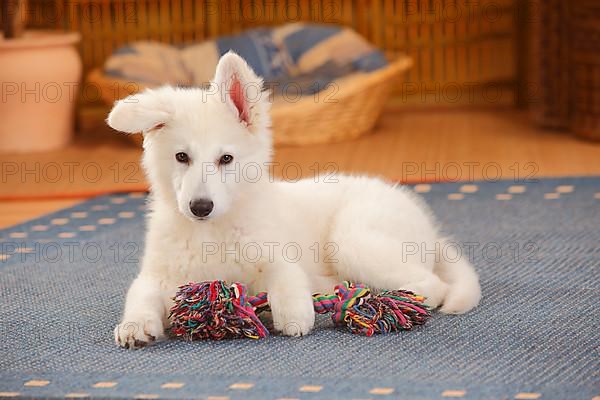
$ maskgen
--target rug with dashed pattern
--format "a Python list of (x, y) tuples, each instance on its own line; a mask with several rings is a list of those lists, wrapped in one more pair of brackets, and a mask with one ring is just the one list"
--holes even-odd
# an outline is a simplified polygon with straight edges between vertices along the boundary
[(326, 317), (319, 319), (314, 333), (301, 339), (272, 336), (266, 339), (190, 343), (173, 340), (134, 352), (115, 347), (111, 330), (120, 317), (126, 291), (136, 273), (143, 250), (145, 195), (136, 193), (104, 196), (0, 232), (0, 397), (122, 398), (279, 399), (524, 399), (599, 400), (600, 392), (598, 372), (600, 245), (600, 178), (568, 178), (520, 182), (493, 182), (422, 184), (414, 187), (429, 203), (448, 232), (460, 242), (481, 275), (484, 299), (478, 308), (465, 316), (436, 315), (425, 325), (413, 331), (367, 338), (334, 327)]

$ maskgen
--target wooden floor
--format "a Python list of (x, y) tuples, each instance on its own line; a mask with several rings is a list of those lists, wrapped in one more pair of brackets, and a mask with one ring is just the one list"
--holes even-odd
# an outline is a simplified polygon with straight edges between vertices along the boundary
[[(492, 179), (498, 178), (519, 180), (534, 177), (589, 175), (600, 175), (600, 144), (580, 140), (563, 133), (542, 131), (532, 127), (524, 114), (511, 110), (448, 110), (388, 108), (374, 133), (357, 140), (335, 144), (282, 148), (277, 150), (274, 171), (277, 176), (293, 180), (299, 173), (304, 177), (313, 177), (318, 169), (322, 173), (341, 172), (363, 173), (408, 181), (434, 181)], [(147, 186), (139, 166), (140, 150), (114, 133), (103, 131), (79, 140), (66, 149), (41, 155), (2, 155), (3, 181), (0, 190), (0, 227), (9, 226), (79, 202), (95, 193), (123, 190), (140, 190)]]

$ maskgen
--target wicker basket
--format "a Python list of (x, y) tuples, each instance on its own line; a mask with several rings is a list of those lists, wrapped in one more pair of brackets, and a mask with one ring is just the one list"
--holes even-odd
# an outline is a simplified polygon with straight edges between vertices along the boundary
[(570, 2), (559, 0), (535, 0), (532, 33), (532, 50), (531, 54), (532, 78), (538, 90), (539, 98), (531, 107), (536, 122), (541, 126), (557, 129), (568, 129), (580, 137), (596, 140), (600, 140), (600, 68), (600, 7), (597, 0), (582, 0)]
[(570, 3), (570, 15), (571, 39), (572, 84), (573, 88), (572, 101), (572, 118), (571, 125), (573, 132), (579, 136), (590, 139), (600, 141), (600, 5), (597, 0), (579, 0)]
[(553, 129), (568, 129), (570, 125), (569, 87), (570, 73), (570, 62), (568, 54), (569, 42), (569, 28), (566, 23), (568, 11), (568, 3), (561, 0), (533, 0), (531, 23), (531, 78), (538, 97), (531, 107), (533, 120), (541, 127)]
[[(399, 78), (412, 64), (412, 60), (405, 56), (397, 59), (384, 68), (370, 73), (358, 73), (334, 82), (330, 87), (331, 90), (326, 89), (317, 96), (304, 96), (295, 102), (276, 99), (273, 104), (272, 111), (274, 142), (279, 145), (302, 145), (333, 142), (355, 138), (370, 132), (377, 120), (389, 96), (393, 81)], [(88, 75), (88, 83), (97, 87), (104, 101), (111, 105), (117, 100), (145, 89), (144, 85), (106, 76), (100, 69), (95, 69)], [(134, 135), (134, 140), (141, 140)]]

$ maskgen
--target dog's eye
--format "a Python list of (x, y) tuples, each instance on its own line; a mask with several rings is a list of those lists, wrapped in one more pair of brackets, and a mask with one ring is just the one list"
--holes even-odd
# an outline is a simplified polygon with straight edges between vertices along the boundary
[(233, 156), (232, 156), (229, 154), (225, 154), (223, 155), (222, 155), (219, 161), (220, 166), (221, 165), (225, 165), (231, 163), (233, 160)]
[(187, 154), (183, 152), (178, 152), (180, 153), (176, 153), (175, 157), (178, 162), (183, 163), (189, 163), (189, 158)]

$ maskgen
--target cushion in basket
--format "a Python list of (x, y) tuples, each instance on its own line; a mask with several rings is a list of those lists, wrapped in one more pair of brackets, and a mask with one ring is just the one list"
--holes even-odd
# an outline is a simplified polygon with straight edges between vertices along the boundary
[(384, 55), (353, 30), (331, 25), (292, 23), (273, 28), (260, 28), (249, 30), (237, 35), (225, 36), (209, 41), (179, 47), (156, 42), (134, 42), (119, 49), (105, 62), (104, 73), (109, 76), (143, 83), (147, 86), (156, 86), (164, 84), (183, 86), (197, 86), (207, 83), (212, 77), (219, 58), (231, 49), (242, 56), (277, 94), (282, 84), (294, 83), (302, 94), (311, 94), (322, 89), (337, 78), (356, 72), (370, 72), (388, 65)]

